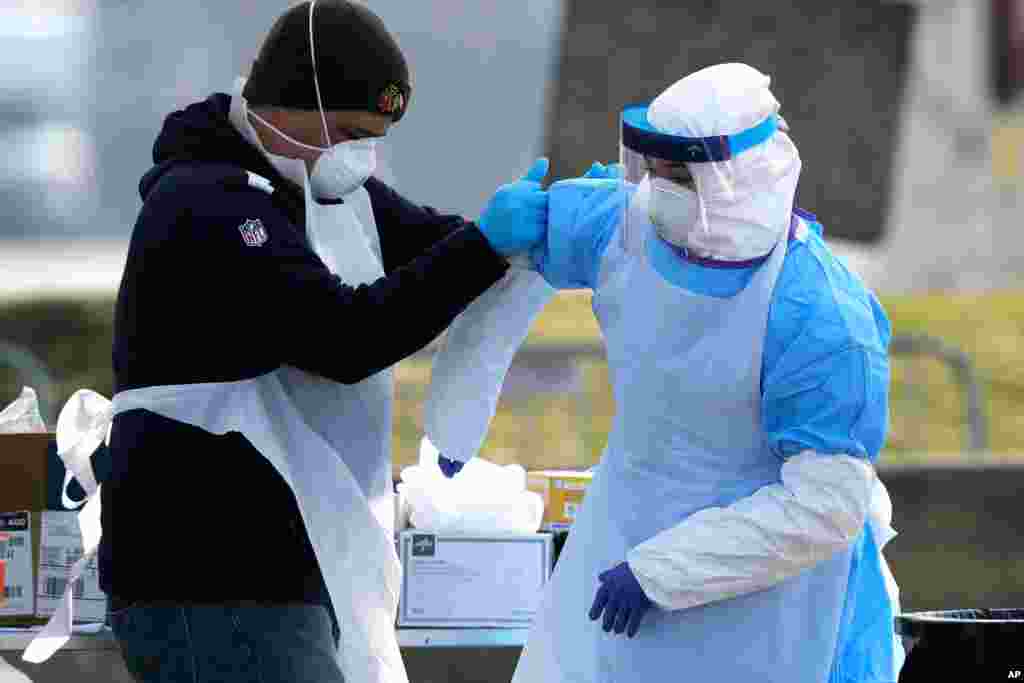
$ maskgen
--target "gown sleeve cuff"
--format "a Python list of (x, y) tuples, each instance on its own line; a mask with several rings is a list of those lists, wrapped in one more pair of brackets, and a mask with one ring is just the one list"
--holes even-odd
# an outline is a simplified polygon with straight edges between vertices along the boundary
[(764, 487), (726, 507), (707, 507), (632, 549), (626, 557), (647, 596), (665, 610), (680, 610), (769, 588), (823, 561), (852, 544), (865, 527), (874, 498), (876, 474), (871, 464), (864, 459), (845, 455), (823, 455), (806, 450), (783, 464), (781, 482)]

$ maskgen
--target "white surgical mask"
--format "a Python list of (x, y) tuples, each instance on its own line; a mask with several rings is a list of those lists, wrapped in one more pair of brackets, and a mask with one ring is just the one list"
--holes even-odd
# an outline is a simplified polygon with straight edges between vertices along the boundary
[(659, 177), (651, 177), (648, 209), (650, 220), (664, 240), (676, 246), (686, 248), (691, 234), (698, 225), (700, 208), (698, 196), (695, 191), (667, 179)]
[(376, 139), (372, 138), (345, 141), (328, 148), (313, 146), (298, 141), (277, 128), (253, 112), (248, 114), (280, 136), (294, 145), (321, 153), (314, 165), (309, 179), (312, 193), (317, 199), (332, 199), (341, 198), (363, 185), (376, 169)]
[(652, 178), (648, 209), (650, 219), (662, 240), (684, 249), (693, 256), (728, 261), (745, 261), (765, 256), (784, 234), (788, 227), (791, 204), (797, 176), (783, 178), (777, 191), (752, 194), (740, 202), (705, 202), (703, 206), (698, 192), (662, 178)]

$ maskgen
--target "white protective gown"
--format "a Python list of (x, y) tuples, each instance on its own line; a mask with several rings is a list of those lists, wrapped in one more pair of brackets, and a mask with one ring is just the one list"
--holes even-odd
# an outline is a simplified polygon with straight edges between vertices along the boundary
[[(652, 264), (672, 254), (642, 211), (630, 210), (628, 231), (618, 225), (602, 258), (593, 304), (605, 338), (617, 411), (606, 449), (548, 588), (515, 676), (514, 682), (621, 683), (664, 679), (668, 672), (699, 681), (894, 681), (900, 658), (890, 622), (897, 596), (886, 591), (886, 567), (878, 549), (890, 538), (888, 497), (869, 466), (850, 468), (858, 461), (806, 452), (784, 461), (769, 449), (761, 424), (761, 363), (770, 302), (787, 249), (787, 231), (741, 291), (728, 299), (703, 295), (673, 285)], [(606, 632), (587, 615), (599, 585), (598, 574), (628, 559), (655, 605), (645, 616), (635, 639)], [(849, 473), (849, 485), (832, 489), (849, 498), (850, 519), (863, 515), (851, 543), (838, 533), (828, 546), (831, 529), (812, 529), (810, 508), (829, 505), (814, 486), (830, 467)], [(558, 216), (562, 203), (558, 185), (552, 188), (552, 226), (572, 221)], [(782, 491), (797, 491), (798, 504), (788, 508)], [(685, 585), (673, 596), (671, 583), (685, 576)], [(684, 609), (656, 604), (673, 597)], [(564, 210), (579, 210), (571, 200)]]
[[(618, 411), (606, 452), (543, 601), (515, 681), (636, 682), (684, 667), (698, 680), (770, 680), (894, 681), (903, 657), (890, 622), (898, 607), (898, 594), (880, 550), (891, 537), (891, 503), (867, 460), (805, 452), (784, 461), (767, 449), (761, 422), (760, 368), (769, 306), (787, 246), (788, 231), (740, 294), (726, 299), (699, 295), (667, 280), (656, 267), (679, 259), (657, 235), (642, 211), (634, 211), (629, 229), (618, 225), (602, 258), (593, 307), (605, 334)], [(508, 343), (521, 341), (529, 322), (551, 293), (521, 274), (519, 286), (496, 290), (458, 323), (462, 329), (438, 354), (427, 407), (428, 435), (443, 449), (467, 459), (480, 448), (511, 353)], [(606, 633), (587, 618), (601, 572), (628, 558), (656, 607), (646, 616), (636, 639)], [(599, 224), (606, 221), (564, 200), (574, 189), (571, 183), (552, 186), (552, 241), (563, 240), (567, 214)], [(615, 221), (621, 196), (591, 199)], [(807, 218), (792, 217), (794, 234), (808, 236)]]

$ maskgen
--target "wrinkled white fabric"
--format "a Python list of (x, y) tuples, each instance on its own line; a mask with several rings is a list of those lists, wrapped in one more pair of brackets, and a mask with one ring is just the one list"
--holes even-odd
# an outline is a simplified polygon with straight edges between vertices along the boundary
[(879, 549), (891, 538), (891, 503), (870, 462), (849, 456), (825, 456), (806, 450), (784, 462), (780, 483), (763, 487), (754, 494), (725, 507), (710, 507), (699, 511), (680, 524), (662, 532), (631, 550), (627, 558), (646, 594), (662, 608), (672, 610), (684, 609), (757, 591), (778, 584), (849, 546), (858, 536), (869, 518)]
[[(735, 261), (764, 257), (787, 229), (802, 163), (795, 146), (784, 130), (777, 130), (772, 137), (724, 162), (689, 163), (687, 167), (695, 181), (699, 198), (698, 223), (690, 229), (681, 226), (675, 231), (687, 233), (684, 246), (699, 257)], [(753, 127), (779, 111), (779, 103), (769, 89), (770, 78), (746, 64), (728, 63), (708, 67), (683, 78), (668, 88), (651, 103), (648, 113), (649, 123), (660, 132), (686, 137), (708, 137), (737, 134)]]
[[(69, 400), (58, 423), (59, 454), (69, 468), (90, 471), (83, 484), (90, 499), (79, 516), (85, 554), (69, 571), (68, 589), (57, 612), (26, 649), (22, 659), (36, 664), (46, 660), (69, 640), (73, 615), (73, 584), (95, 554), (100, 538), (100, 500), (88, 456), (109, 429), (113, 417), (121, 412), (144, 409), (215, 434), (241, 432), (274, 467), (293, 490), (340, 623), (344, 624), (337, 658), (346, 678), (377, 683), (403, 683), (407, 680), (393, 628), (400, 588), (400, 571), (393, 543), (393, 503), (389, 485), (381, 492), (373, 492), (360, 475), (358, 464), (374, 454), (348, 452), (361, 420), (341, 407), (326, 426), (316, 408), (326, 397), (324, 384), (336, 384), (285, 368), (257, 378), (235, 382), (150, 387), (118, 393), (112, 403), (92, 391), (80, 390)], [(361, 382), (352, 393), (356, 400), (372, 399)]]
[[(695, 680), (738, 681), (760, 676), (780, 681), (824, 681), (833, 665), (853, 550), (843, 550), (806, 573), (764, 590), (690, 610), (650, 610), (633, 640), (606, 633), (587, 614), (600, 584), (599, 574), (627, 559), (633, 549), (707, 507), (729, 505), (781, 480), (781, 460), (766, 446), (760, 416), (760, 365), (771, 297), (789, 245), (783, 239), (741, 292), (728, 299), (700, 295), (669, 283), (651, 264), (654, 246), (666, 247), (642, 213), (625, 238), (608, 242), (593, 306), (604, 336), (616, 403), (616, 419), (606, 448), (548, 587), (513, 680), (517, 682), (620, 683), (659, 680), (668, 671), (682, 671)], [(779, 654), (795, 642), (801, 643), (796, 651)]]
[[(79, 390), (72, 395), (60, 412), (57, 425), (57, 452), (69, 474), (73, 473), (87, 495), (87, 501), (78, 515), (84, 554), (68, 569), (66, 589), (56, 610), (47, 623), (35, 636), (21, 656), (24, 661), (37, 664), (45, 661), (66, 644), (72, 632), (73, 625), (74, 585), (84, 572), (97, 551), (101, 535), (99, 487), (91, 466), (91, 455), (108, 434), (113, 411), (110, 402), (103, 396), (90, 390)], [(63, 498), (67, 502), (66, 488), (70, 479), (65, 476)]]
[(46, 426), (39, 411), (38, 398), (35, 390), (31, 387), (22, 387), (19, 397), (0, 411), (0, 433), (40, 433), (46, 431)]
[(495, 412), (503, 383), (516, 352), (526, 337), (536, 316), (556, 293), (539, 274), (530, 269), (525, 258), (516, 258), (506, 275), (470, 304), (453, 322), (444, 336), (433, 361), (431, 379), (427, 394), (424, 422), (426, 435), (439, 452), (449, 459), (467, 462), (479, 452)]
[(408, 519), (414, 527), (444, 534), (466, 535), (529, 534), (536, 533), (542, 522), (544, 503), (540, 495), (527, 489), (526, 471), (520, 464), (498, 465), (479, 457), (472, 458), (454, 478), (445, 477), (438, 464), (438, 451), (425, 436), (421, 441), (419, 463), (402, 469), (398, 493), (408, 510)]

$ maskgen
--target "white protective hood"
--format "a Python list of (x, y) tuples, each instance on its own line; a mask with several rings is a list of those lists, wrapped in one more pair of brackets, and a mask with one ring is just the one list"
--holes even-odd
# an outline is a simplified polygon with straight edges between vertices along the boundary
[[(683, 246), (699, 257), (730, 261), (742, 261), (766, 255), (788, 228), (801, 166), (799, 153), (786, 131), (788, 126), (778, 115), (780, 104), (769, 89), (770, 78), (744, 63), (727, 63), (708, 67), (687, 76), (669, 87), (646, 108), (644, 123), (655, 133), (680, 138), (680, 145), (726, 137), (733, 146), (771, 118), (777, 119), (777, 127), (767, 139), (723, 160), (686, 163), (696, 183), (699, 200), (698, 220), (688, 229), (681, 229), (686, 236)], [(628, 176), (643, 167), (637, 160), (643, 153), (632, 149), (624, 138), (621, 158), (627, 170), (627, 181), (640, 182), (641, 178)], [(636, 201), (648, 201), (649, 193), (639, 193)]]

